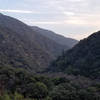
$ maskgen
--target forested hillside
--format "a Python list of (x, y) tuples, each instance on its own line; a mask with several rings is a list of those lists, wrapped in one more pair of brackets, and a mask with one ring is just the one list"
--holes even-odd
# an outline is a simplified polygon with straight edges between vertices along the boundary
[(59, 44), (56, 42), (44, 36), (32, 29), (27, 25), (20, 21), (14, 18), (0, 14), (0, 65), (7, 66), (11, 66), (15, 67), (24, 68), (31, 71), (32, 72), (38, 72), (42, 71), (46, 68), (48, 67), (49, 63), (53, 60), (59, 55), (66, 49), (66, 46)]
[(74, 47), (68, 51), (64, 53), (63, 54), (63, 55), (59, 57), (52, 63), (50, 67), (53, 72), (59, 72), (59, 71), (69, 74), (77, 75), (81, 75), (89, 77), (100, 78), (100, 31), (99, 31), (95, 33), (94, 33), (90, 36), (89, 37), (84, 39), (85, 40), (82, 40)]

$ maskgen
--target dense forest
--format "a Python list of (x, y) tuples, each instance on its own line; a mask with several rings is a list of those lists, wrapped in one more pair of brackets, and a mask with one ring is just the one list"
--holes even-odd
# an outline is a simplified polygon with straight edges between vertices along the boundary
[(87, 38), (86, 38), (83, 40), (82, 40), (75, 46), (71, 49), (66, 52), (63, 52), (62, 56), (60, 56), (54, 61), (52, 63), (50, 67), (51, 71), (54, 72), (63, 72), (67, 74), (80, 75), (92, 78), (100, 78), (100, 31), (96, 32), (91, 35)]
[(58, 77), (48, 77), (41, 75), (35, 75), (30, 73), (25, 70), (17, 68), (17, 69), (10, 67), (0, 67), (0, 100), (100, 100), (100, 80), (91, 80), (91, 79), (79, 76), (75, 77), (76, 76)]

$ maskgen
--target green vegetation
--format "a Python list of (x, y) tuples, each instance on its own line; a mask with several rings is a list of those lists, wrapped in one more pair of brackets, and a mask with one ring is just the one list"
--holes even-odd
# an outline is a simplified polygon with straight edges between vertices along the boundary
[[(57, 56), (59, 55), (64, 48), (64, 47), (47, 38), (43, 36), (42, 36), (28, 26), (21, 22), (17, 20), (7, 16), (1, 15), (0, 18), (3, 20), (0, 20), (0, 100), (100, 100), (100, 32), (98, 32), (85, 39), (81, 41), (74, 47), (70, 50), (66, 52), (63, 52), (62, 56), (59, 56), (56, 60), (52, 62), (50, 68), (48, 68), (48, 64)], [(52, 72), (57, 72), (55, 73), (50, 73)], [(60, 74), (57, 73), (59, 72)]]
[[(35, 72), (39, 72), (43, 71), (48, 67), (49, 63), (61, 54), (63, 50), (66, 50), (70, 48), (68, 45), (64, 45), (60, 43), (54, 39), (48, 37), (42, 34), (44, 31), (42, 28), (40, 33), (39, 29), (36, 30), (31, 28), (31, 26), (27, 25), (20, 21), (14, 18), (1, 14), (0, 15), (0, 65), (7, 66), (17, 67), (26, 69), (30, 71), (30, 70), (35, 73)], [(70, 46), (72, 46), (75, 44), (72, 42), (76, 41), (72, 39), (63, 38), (66, 40), (64, 41), (70, 41)], [(56, 38), (57, 37), (63, 37), (56, 34)], [(60, 41), (64, 39), (61, 38), (60, 40)], [(55, 35), (55, 33), (51, 34), (54, 35)], [(76, 43), (78, 41), (74, 42)], [(64, 43), (66, 43), (65, 42), (61, 42)], [(52, 33), (51, 31), (50, 33)]]
[(68, 74), (79, 75), (80, 75), (92, 78), (100, 78), (100, 31), (98, 32), (97, 32), (93, 34), (87, 38), (83, 40), (82, 40), (74, 47), (70, 50), (62, 54), (63, 55), (59, 57), (54, 61), (53, 61), (50, 67), (50, 70), (53, 72), (63, 72)]
[(68, 77), (61, 77), (55, 78), (57, 77), (51, 78), (53, 77), (48, 77), (41, 75), (35, 75), (30, 73), (25, 70), (17, 68), (7, 67), (0, 67), (0, 100), (99, 100), (100, 98), (100, 82), (95, 80), (93, 80), (83, 77), (80, 76), (76, 77), (72, 76)]

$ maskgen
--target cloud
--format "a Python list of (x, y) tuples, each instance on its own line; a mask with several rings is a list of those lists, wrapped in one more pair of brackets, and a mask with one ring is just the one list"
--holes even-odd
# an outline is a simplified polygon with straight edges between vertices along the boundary
[(67, 15), (68, 17), (68, 15), (71, 16), (75, 15), (74, 12), (63, 11), (63, 14)]
[(30, 25), (59, 25), (64, 23), (60, 21), (37, 21), (26, 19), (21, 19), (22, 21)]
[(35, 12), (27, 10), (17, 10), (5, 9), (0, 9), (0, 12), (4, 12), (15, 13), (22, 13), (26, 14), (25, 13), (27, 14), (32, 13), (30, 14), (34, 13), (38, 13), (36, 12)]
[[(1, 0), (0, 2), (1, 6), (0, 12), (4, 12), (5, 13), (7, 12), (8, 15), (13, 16), (16, 18), (20, 19), (24, 22), (30, 25), (37, 25), (41, 27), (47, 28), (56, 31), (54, 32), (63, 33), (66, 37), (68, 33), (73, 35), (69, 35), (69, 37), (79, 38), (78, 39), (88, 36), (86, 35), (90, 35), (88, 33), (92, 32), (99, 29), (100, 27), (100, 0), (11, 0), (12, 2), (6, 2), (6, 1), (10, 1), (9, 0), (5, 0), (5, 4), (6, 6), (7, 7), (3, 6)], [(13, 13), (18, 13), (21, 15), (15, 16), (17, 15)], [(2, 6), (3, 8), (5, 7), (5, 9), (2, 9)], [(84, 34), (79, 34), (82, 33)], [(16, 1), (16, 3), (14, 2)], [(21, 10), (22, 9), (24, 10)], [(27, 20), (24, 20), (25, 19)]]
[(35, 22), (32, 22), (32, 24), (45, 24), (43, 25), (47, 24), (51, 25), (50, 24), (52, 25), (53, 24), (60, 24), (60, 22), (54, 21), (42, 21), (38, 22), (39, 21)]
[(77, 34), (67, 34), (67, 37), (73, 37), (75, 39), (80, 40), (84, 38), (82, 37), (87, 38), (90, 34), (91, 36), (91, 32), (89, 33)]
[(83, 2), (85, 0), (68, 0), (71, 2)]

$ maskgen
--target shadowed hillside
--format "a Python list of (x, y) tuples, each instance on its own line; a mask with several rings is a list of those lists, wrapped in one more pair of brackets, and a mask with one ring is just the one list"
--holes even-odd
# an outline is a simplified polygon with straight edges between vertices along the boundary
[(92, 77), (94, 77), (99, 78), (100, 76), (100, 31), (98, 31), (87, 38), (83, 40), (82, 40), (74, 47), (68, 51), (63, 54), (62, 56), (58, 57), (58, 59), (51, 64), (51, 70), (57, 72), (57, 71), (59, 72), (60, 71), (68, 74), (81, 75)]
[(43, 70), (48, 67), (48, 64), (64, 51), (66, 48), (66, 46), (59, 44), (56, 42), (42, 35), (38, 32), (32, 29), (27, 25), (18, 20), (11, 17), (0, 14), (0, 63), (1, 61), (0, 65), (1, 65), (25, 68), (32, 71), (37, 72)]

